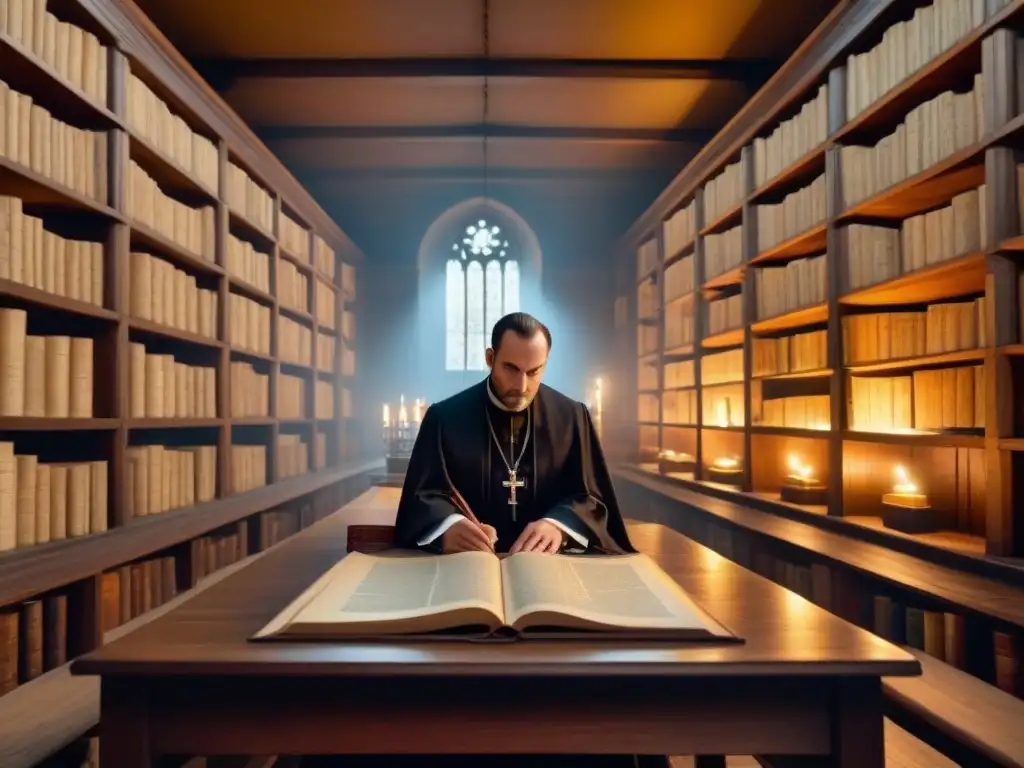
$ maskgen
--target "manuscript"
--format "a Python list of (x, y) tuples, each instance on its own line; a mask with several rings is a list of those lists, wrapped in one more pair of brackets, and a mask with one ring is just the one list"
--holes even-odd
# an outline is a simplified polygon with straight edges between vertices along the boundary
[(688, 594), (647, 556), (641, 554), (581, 557), (527, 553), (497, 557), (493, 553), (473, 552), (444, 555), (387, 552), (376, 554), (351, 553), (329, 570), (262, 629), (252, 639), (317, 639), (412, 635), (480, 639), (612, 637), (623, 639), (739, 639), (697, 606)]

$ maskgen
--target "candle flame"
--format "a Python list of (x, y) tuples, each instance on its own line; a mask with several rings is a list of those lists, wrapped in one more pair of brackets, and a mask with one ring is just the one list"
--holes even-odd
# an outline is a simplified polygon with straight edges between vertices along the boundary
[(911, 481), (906, 471), (902, 465), (897, 465), (894, 469), (894, 474), (896, 481), (893, 487), (894, 492), (899, 493), (906, 493), (911, 494), (918, 493), (918, 487), (915, 483)]
[(806, 479), (811, 478), (813, 474), (813, 471), (811, 466), (802, 462), (799, 457), (791, 453), (788, 458), (788, 465), (792, 473), (796, 476)]
[(737, 468), (739, 464), (738, 459), (730, 457), (718, 457), (713, 462), (713, 466), (725, 469), (730, 469)]
[(389, 405), (385, 403), (383, 406), (383, 426), (387, 428), (390, 424), (390, 418)]

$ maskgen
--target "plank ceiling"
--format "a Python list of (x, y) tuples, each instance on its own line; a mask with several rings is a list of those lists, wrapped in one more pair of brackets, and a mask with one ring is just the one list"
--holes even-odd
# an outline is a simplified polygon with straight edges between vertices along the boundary
[(461, 199), (486, 193), (513, 206), (533, 225), (545, 249), (590, 256), (621, 233), (718, 127), (724, 124), (836, 4), (834, 0), (194, 0), (136, 0), (158, 25), (372, 258), (408, 257), (432, 219)]

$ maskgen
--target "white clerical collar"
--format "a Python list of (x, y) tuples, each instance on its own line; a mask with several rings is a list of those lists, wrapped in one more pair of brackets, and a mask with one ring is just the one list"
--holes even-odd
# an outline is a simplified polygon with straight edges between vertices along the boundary
[(486, 382), (486, 391), (492, 403), (500, 410), (511, 413), (518, 413), (522, 411), (516, 411), (506, 406), (498, 397), (494, 392), (492, 386), (491, 379), (488, 375)]

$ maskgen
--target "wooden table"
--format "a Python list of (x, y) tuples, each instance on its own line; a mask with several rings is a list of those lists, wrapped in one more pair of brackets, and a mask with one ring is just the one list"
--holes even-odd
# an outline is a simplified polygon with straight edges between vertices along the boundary
[(629, 527), (632, 540), (684, 586), (715, 617), (747, 640), (744, 644), (515, 643), (252, 644), (245, 641), (340, 557), (344, 548), (345, 510), (288, 540), (255, 563), (136, 632), (74, 662), (73, 673), (102, 676), (101, 761), (104, 768), (141, 768), (159, 754), (239, 755), (354, 753), (549, 753), (817, 755), (809, 764), (864, 768), (884, 766), (881, 676), (919, 674), (919, 663), (904, 652), (662, 526), (642, 523)]

